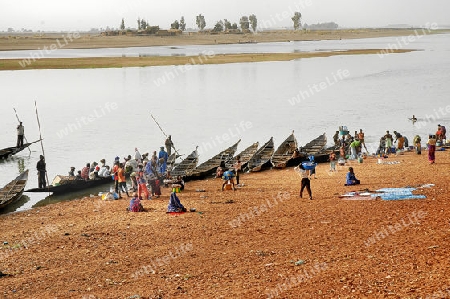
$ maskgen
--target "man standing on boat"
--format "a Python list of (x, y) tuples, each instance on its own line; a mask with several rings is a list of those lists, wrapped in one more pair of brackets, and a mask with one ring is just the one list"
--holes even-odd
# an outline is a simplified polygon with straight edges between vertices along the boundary
[(45, 159), (43, 155), (40, 155), (40, 159), (37, 163), (36, 167), (38, 172), (38, 186), (41, 190), (42, 189), (46, 187), (46, 166)]
[(171, 139), (171, 135), (168, 135), (167, 139), (165, 141), (165, 145), (167, 152), (168, 156), (172, 155), (171, 154), (171, 150), (173, 146), (173, 143)]
[(23, 127), (22, 123), (21, 121), (17, 127), (17, 142), (16, 147), (18, 148), (23, 147), (24, 133), (24, 125)]

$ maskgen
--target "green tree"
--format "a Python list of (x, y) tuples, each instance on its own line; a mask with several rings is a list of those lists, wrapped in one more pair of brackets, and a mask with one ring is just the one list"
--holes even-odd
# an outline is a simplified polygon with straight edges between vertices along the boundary
[(142, 30), (146, 30), (148, 26), (148, 23), (143, 19), (141, 19), (141, 28)]
[(171, 25), (171, 29), (179, 29), (180, 25), (178, 21), (179, 20), (175, 20)]
[(295, 12), (293, 17), (291, 18), (293, 22), (294, 30), (298, 30), (301, 26), (301, 18), (302, 16), (300, 12)]
[(141, 30), (141, 21), (139, 17), (138, 17), (137, 21), (138, 25), (138, 30)]
[(122, 18), (120, 28), (121, 30), (125, 30), (125, 27), (124, 18)]
[(238, 27), (237, 23), (233, 23), (231, 27), (231, 29), (235, 29), (234, 30), (238, 29)]
[(215, 32), (222, 32), (224, 30), (224, 26), (223, 21), (219, 20), (221, 21), (218, 21), (215, 25), (215, 26), (212, 31)]
[(205, 19), (203, 15), (199, 14), (196, 18), (196, 23), (199, 29), (202, 30), (206, 27), (206, 24)]
[(225, 30), (229, 30), (232, 29), (232, 25), (231, 22), (230, 22), (226, 19), (225, 18), (223, 22), (224, 24), (224, 28)]
[(179, 23), (179, 29), (182, 29), (180, 30), (185, 31), (186, 29), (186, 25), (185, 21), (184, 16), (182, 16)]
[(253, 14), (249, 16), (249, 21), (250, 21), (253, 32), (256, 32), (257, 24), (257, 19), (255, 15)]
[(250, 26), (249, 19), (247, 16), (242, 16), (240, 20), (240, 24), (241, 28), (242, 31), (250, 29), (249, 28), (249, 24)]

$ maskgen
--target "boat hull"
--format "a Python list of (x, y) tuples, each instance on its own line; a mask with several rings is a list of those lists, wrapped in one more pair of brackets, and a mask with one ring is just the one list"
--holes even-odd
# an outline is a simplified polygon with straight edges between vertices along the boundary
[(51, 192), (54, 194), (63, 194), (67, 193), (74, 192), (90, 188), (99, 186), (105, 184), (114, 182), (110, 177), (101, 178), (92, 180), (75, 180), (69, 183), (58, 185), (55, 186), (51, 185), (45, 188), (34, 188), (26, 190), (25, 192)]

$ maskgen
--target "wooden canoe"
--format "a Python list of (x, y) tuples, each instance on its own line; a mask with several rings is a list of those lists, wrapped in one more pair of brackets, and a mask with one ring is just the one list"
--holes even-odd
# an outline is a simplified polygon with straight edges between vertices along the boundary
[(223, 167), (227, 162), (232, 161), (234, 155), (241, 140), (238, 140), (237, 142), (228, 148), (222, 151), (213, 157), (198, 166), (188, 173), (184, 180), (202, 179), (206, 177), (210, 176), (215, 173), (218, 167), (222, 165)]
[(233, 157), (233, 159), (225, 163), (225, 168), (228, 169), (232, 169), (234, 164), (237, 160), (237, 156), (241, 157), (240, 158), (241, 165), (241, 169), (244, 169), (247, 165), (248, 161), (251, 159), (258, 149), (259, 143), (260, 142), (256, 142), (251, 145)]
[(285, 168), (287, 164), (288, 161), (291, 160), (295, 150), (298, 148), (298, 144), (293, 131), (281, 144), (274, 153), (271, 159), (273, 167), (276, 168)]
[(260, 171), (271, 166), (271, 158), (274, 152), (274, 146), (273, 137), (271, 137), (269, 141), (268, 141), (259, 149), (258, 150), (249, 161), (246, 168), (249, 172), (255, 172)]
[(9, 183), (3, 187), (0, 191), (0, 209), (2, 209), (8, 205), (18, 200), (22, 195), (24, 191), (28, 178), (28, 170), (26, 170)]
[(6, 159), (13, 155), (17, 154), (18, 153), (27, 148), (34, 143), (41, 141), (39, 140), (29, 143), (25, 143), (22, 147), (10, 147), (2, 149), (0, 149), (0, 159)]
[(113, 183), (112, 176), (98, 178), (90, 180), (77, 179), (76, 177), (71, 176), (67, 176), (57, 175), (53, 181), (52, 184), (44, 188), (34, 188), (26, 190), (25, 192), (51, 192), (54, 194), (63, 194), (82, 190), (102, 185), (108, 183)]
[(326, 134), (324, 133), (311, 141), (299, 149), (301, 154), (299, 156), (288, 161), (287, 166), (298, 166), (301, 162), (305, 161), (309, 161), (308, 156), (314, 156), (317, 163), (320, 163), (316, 160), (322, 161), (326, 158), (327, 159), (330, 152), (325, 150), (325, 148), (327, 141)]
[(310, 142), (300, 148), (300, 153), (303, 153), (307, 155), (314, 155), (318, 153), (324, 149), (326, 145), (327, 141), (327, 138), (325, 133), (323, 133), (323, 134), (314, 139)]
[(178, 164), (177, 163), (171, 171), (170, 170), (170, 174), (174, 179), (178, 176), (184, 177), (189, 172), (197, 166), (198, 160), (198, 158), (197, 147), (193, 152), (184, 159)]

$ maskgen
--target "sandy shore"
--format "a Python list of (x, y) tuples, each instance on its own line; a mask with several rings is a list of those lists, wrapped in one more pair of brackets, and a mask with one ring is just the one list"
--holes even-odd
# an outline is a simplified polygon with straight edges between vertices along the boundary
[[(59, 203), (23, 212), (0, 216), (1, 232), (0, 243), (0, 271), (7, 275), (0, 278), (0, 297), (5, 298), (424, 298), (445, 298), (450, 293), (449, 234), (450, 228), (449, 151), (436, 151), (436, 164), (430, 166), (424, 150), (420, 156), (412, 153), (389, 157), (384, 164), (377, 164), (377, 158), (368, 157), (361, 163), (352, 162), (330, 173), (328, 164), (319, 164), (316, 179), (311, 179), (314, 200), (298, 198), (300, 178), (292, 168), (241, 175), (243, 186), (236, 191), (220, 191), (221, 179), (187, 182), (186, 191), (179, 195), (181, 202), (188, 208), (196, 208), (196, 211), (174, 216), (165, 213), (170, 191), (164, 188), (162, 198), (143, 202), (148, 212), (131, 214), (125, 210), (129, 200), (106, 202), (97, 197)], [(436, 186), (416, 189), (415, 193), (425, 195), (425, 199), (389, 201), (385, 200), (342, 200), (338, 196), (348, 191), (369, 190), (390, 187), (420, 186), (431, 183)], [(343, 186), (348, 166), (353, 166), (362, 184), (356, 187)], [(203, 188), (207, 192), (195, 192)]]
[[(0, 70), (17, 70), (40, 69), (74, 69), (97, 68), (111, 68), (134, 67), (156, 66), (169, 65), (177, 65), (184, 66), (177, 71), (185, 72), (194, 65), (235, 63), (252, 62), (275, 61), (285, 61), (297, 59), (319, 57), (325, 57), (343, 55), (380, 54), (380, 50), (376, 49), (369, 49), (365, 50), (329, 51), (317, 52), (289, 53), (268, 53), (246, 54), (212, 54), (196, 56), (163, 56), (141, 57), (117, 57), (83, 58), (44, 58), (30, 61), (26, 64), (23, 59), (12, 59), (0, 60)], [(392, 50), (391, 53), (403, 53), (413, 51), (406, 49)]]

